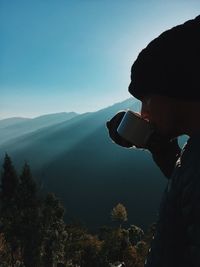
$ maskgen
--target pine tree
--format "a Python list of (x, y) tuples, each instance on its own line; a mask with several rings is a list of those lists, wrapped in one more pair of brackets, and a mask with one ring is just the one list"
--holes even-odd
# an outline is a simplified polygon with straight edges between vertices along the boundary
[(13, 199), (15, 196), (18, 184), (18, 178), (15, 169), (13, 165), (10, 157), (6, 154), (4, 160), (3, 167), (3, 171), (1, 175), (1, 197), (2, 201), (9, 200), (9, 201)]
[(30, 168), (28, 164), (26, 162), (23, 167), (22, 173), (21, 173), (20, 177), (20, 181), (18, 193), (19, 197), (19, 203), (23, 208), (28, 207), (32, 208), (32, 206), (35, 206), (37, 201), (37, 187), (35, 182), (32, 176)]
[(7, 266), (15, 267), (16, 261), (19, 256), (25, 267), (31, 267), (46, 266), (50, 267), (59, 262), (64, 262), (65, 257), (64, 252), (67, 237), (64, 220), (64, 208), (56, 197), (52, 194), (48, 194), (44, 201), (38, 194), (38, 189), (31, 173), (29, 165), (25, 163), (20, 177), (18, 178), (11, 160), (7, 154), (4, 161), (1, 179), (1, 192), (0, 196), (1, 200), (1, 212), (0, 223), (6, 243), (11, 256), (8, 260)]
[(18, 179), (17, 174), (10, 158), (6, 153), (4, 160), (3, 167), (3, 169), (1, 175), (1, 195), (0, 193), (1, 199), (1, 217), (0, 219), (3, 233), (4, 233), (5, 240), (8, 245), (10, 249), (11, 257), (11, 265), (14, 266), (15, 262), (14, 256), (18, 250), (19, 246), (19, 242), (16, 234), (18, 229), (19, 214), (18, 211), (16, 203), (16, 193), (18, 189), (19, 180)]
[(21, 249), (24, 261), (25, 267), (34, 267), (40, 265), (41, 239), (41, 233), (40, 226), (41, 228), (40, 203), (40, 199), (37, 194), (37, 187), (35, 182), (32, 176), (31, 171), (29, 165), (25, 162), (22, 172), (20, 176), (20, 180), (17, 195), (17, 200), (18, 210), (20, 214), (20, 222), (18, 232), (18, 237), (20, 241), (21, 245)]
[(67, 236), (67, 234), (65, 230), (64, 215), (64, 209), (60, 202), (55, 196), (54, 194), (50, 193), (46, 196), (42, 213), (43, 218), (42, 222), (43, 236), (43, 262), (45, 267), (51, 267), (60, 262), (64, 261), (64, 254), (65, 244)]

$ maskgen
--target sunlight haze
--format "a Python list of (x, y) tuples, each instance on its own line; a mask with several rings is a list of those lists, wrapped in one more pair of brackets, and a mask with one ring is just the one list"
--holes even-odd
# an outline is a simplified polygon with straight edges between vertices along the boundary
[(194, 0), (187, 1), (181, 0), (170, 1), (154, 0), (149, 1), (139, 0), (132, 1), (80, 0), (71, 1), (67, 0), (42, 0), (28, 1), (0, 0), (0, 32), (1, 36), (0, 49), (1, 53), (0, 60), (0, 119), (11, 117), (34, 117), (44, 114), (60, 112), (76, 112), (81, 113), (98, 110), (124, 100), (130, 97), (127, 89), (130, 81), (130, 69), (139, 52), (154, 38), (158, 36), (161, 32), (195, 17), (200, 14), (200, 1)]

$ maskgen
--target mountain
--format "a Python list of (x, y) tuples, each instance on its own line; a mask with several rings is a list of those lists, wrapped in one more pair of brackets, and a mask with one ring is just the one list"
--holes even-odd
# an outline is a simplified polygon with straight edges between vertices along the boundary
[(78, 115), (77, 113), (73, 112), (67, 113), (63, 112), (63, 113), (50, 114), (37, 117), (33, 119), (17, 118), (12, 118), (8, 119), (0, 120), (0, 145), (12, 139), (37, 130), (46, 127), (65, 121), (66, 121)]
[[(106, 130), (105, 125), (106, 121), (110, 119), (117, 111), (132, 107), (137, 111), (139, 107), (137, 102), (133, 107), (133, 100), (128, 99), (128, 100), (121, 103), (116, 104), (112, 106), (94, 113), (87, 113), (76, 116), (69, 120), (65, 121), (61, 123), (59, 122), (52, 125), (48, 127), (42, 127), (36, 131), (33, 131), (27, 134), (22, 133), (20, 137), (16, 136), (16, 137), (0, 146), (1, 150), (4, 149), (7, 151), (11, 151), (12, 154), (16, 155), (19, 162), (21, 157), (18, 157), (18, 154), (23, 155), (29, 160), (31, 161), (31, 164), (34, 169), (39, 169), (45, 164), (47, 164), (53, 160), (55, 160), (55, 157), (67, 152), (81, 143), (81, 140), (89, 136), (99, 128), (103, 127), (104, 130)], [(36, 150), (39, 154), (36, 158), (35, 156)], [(107, 136), (104, 137), (110, 141)], [(38, 151), (41, 149), (42, 147), (42, 151)], [(108, 133), (105, 131), (106, 135)]]
[(145, 150), (132, 149), (125, 149), (115, 144), (109, 139), (107, 130), (105, 124), (117, 111), (129, 108), (136, 111), (140, 110), (140, 104), (131, 99), (122, 102), (96, 112), (82, 114), (78, 115), (71, 119), (36, 131), (16, 138), (11, 140), (5, 144), (0, 146), (0, 151), (2, 151), (2, 159), (6, 151), (10, 155), (19, 170), (26, 159), (30, 164), (34, 174), (40, 182), (44, 191), (48, 191), (55, 192), (57, 196), (61, 199), (66, 209), (66, 220), (79, 219), (83, 221), (88, 227), (95, 229), (104, 224), (108, 224), (110, 220), (110, 211), (117, 203), (121, 202), (127, 207), (129, 218), (129, 223), (139, 225), (145, 228), (151, 223), (155, 221), (162, 193), (167, 182), (165, 177), (154, 163), (149, 152)]
[(12, 125), (16, 125), (16, 124), (30, 120), (29, 118), (22, 118), (18, 117), (14, 117), (12, 118), (4, 119), (0, 120), (0, 129), (2, 129), (8, 127)]

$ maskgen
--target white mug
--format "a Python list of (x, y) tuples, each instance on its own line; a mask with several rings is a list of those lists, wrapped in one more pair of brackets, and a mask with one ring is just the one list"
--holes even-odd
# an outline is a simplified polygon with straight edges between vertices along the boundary
[(151, 123), (150, 123), (142, 118), (139, 114), (132, 111), (128, 110), (124, 115), (117, 129), (117, 131), (122, 138), (129, 142), (134, 146), (140, 148), (145, 148), (150, 136), (151, 136), (154, 131), (155, 131)]

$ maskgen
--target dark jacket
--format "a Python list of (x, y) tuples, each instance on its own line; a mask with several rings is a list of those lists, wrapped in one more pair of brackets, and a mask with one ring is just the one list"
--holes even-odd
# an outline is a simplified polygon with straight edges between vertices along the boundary
[(175, 168), (169, 180), (161, 202), (156, 232), (144, 267), (200, 267), (200, 134), (198, 135), (192, 136), (184, 147), (178, 160), (177, 160)]

